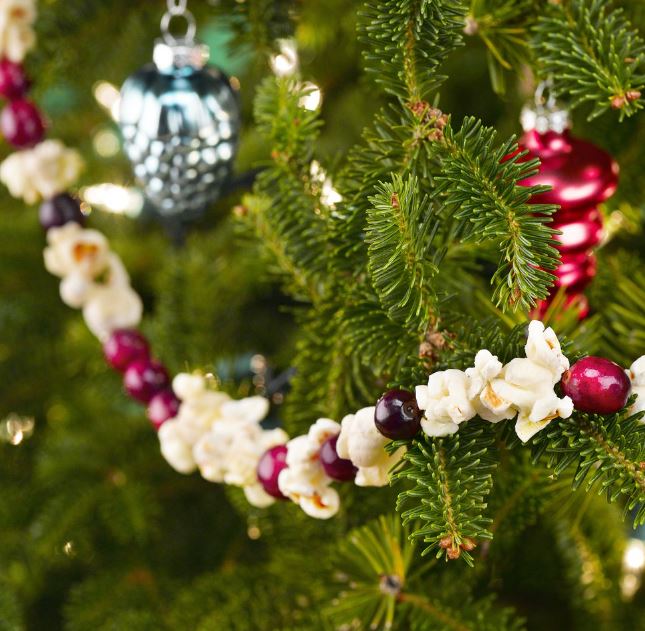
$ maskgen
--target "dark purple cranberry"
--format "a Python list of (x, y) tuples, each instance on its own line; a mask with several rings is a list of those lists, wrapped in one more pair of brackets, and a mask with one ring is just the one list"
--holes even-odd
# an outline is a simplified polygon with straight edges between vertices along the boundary
[(23, 97), (29, 88), (29, 81), (26, 76), (22, 64), (14, 62), (6, 58), (0, 59), (0, 95), (10, 100), (14, 100)]
[(167, 420), (176, 417), (180, 407), (181, 402), (171, 389), (165, 389), (154, 395), (150, 401), (147, 410), (147, 416), (157, 431)]
[(326, 440), (321, 447), (319, 453), (320, 461), (327, 475), (334, 480), (341, 481), (350, 481), (354, 479), (358, 470), (349, 459), (344, 459), (339, 457), (336, 449), (336, 445), (338, 438), (338, 434)]
[(66, 193), (61, 193), (43, 202), (40, 207), (39, 212), (39, 218), (41, 226), (46, 230), (64, 225), (69, 222), (74, 222), (84, 226), (85, 221), (85, 217), (81, 210), (80, 204), (78, 200), (72, 196)]
[(375, 413), (375, 424), (379, 432), (386, 437), (394, 440), (405, 439), (412, 439), (419, 431), (422, 414), (418, 408), (414, 394), (406, 390), (394, 389), (385, 393), (376, 404)]
[(111, 367), (123, 373), (129, 365), (135, 361), (148, 359), (149, 355), (149, 344), (143, 334), (136, 330), (132, 329), (115, 330), (105, 342), (103, 348), (106, 360)]
[(140, 359), (132, 362), (127, 368), (124, 375), (124, 385), (126, 390), (131, 397), (143, 403), (149, 403), (154, 395), (160, 391), (166, 389), (169, 385), (169, 376), (164, 366), (159, 361), (148, 359)]
[(38, 109), (35, 104), (28, 100), (24, 99), (20, 99), (9, 102), (0, 113), (0, 129), (7, 142), (18, 148), (25, 148), (33, 146), (40, 142), (44, 136), (45, 127), (44, 122)]
[(267, 494), (277, 499), (287, 499), (280, 490), (278, 484), (278, 479), (280, 472), (286, 468), (287, 445), (279, 445), (269, 449), (263, 454), (258, 463), (257, 470), (257, 478)]
[(606, 359), (589, 355), (575, 363), (571, 369), (565, 372), (562, 378), (562, 387), (564, 394), (572, 399), (576, 409), (585, 412), (600, 414), (611, 414), (617, 412), (625, 406), (631, 389), (631, 382), (624, 370), (618, 365)]

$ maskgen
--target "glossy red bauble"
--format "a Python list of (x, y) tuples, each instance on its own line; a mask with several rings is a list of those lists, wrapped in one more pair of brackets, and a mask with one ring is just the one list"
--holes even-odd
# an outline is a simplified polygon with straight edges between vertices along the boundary
[[(608, 153), (593, 144), (573, 136), (569, 130), (539, 132), (534, 129), (526, 132), (520, 142), (520, 147), (529, 151), (527, 158), (540, 158), (541, 164), (537, 174), (522, 181), (523, 186), (548, 185), (552, 190), (531, 197), (530, 204), (556, 204), (560, 206), (553, 218), (552, 227), (563, 234), (555, 235), (562, 261), (555, 272), (556, 282), (552, 295), (561, 288), (565, 289), (568, 303), (577, 302), (580, 316), (584, 317), (588, 310), (583, 291), (596, 274), (596, 261), (592, 249), (603, 239), (602, 220), (597, 206), (611, 196), (616, 189), (618, 181), (618, 166)], [(550, 299), (539, 307), (542, 313), (547, 309)]]
[(622, 367), (604, 358), (589, 356), (577, 361), (562, 377), (562, 387), (564, 394), (572, 399), (576, 409), (585, 412), (600, 414), (611, 414), (619, 411), (625, 406), (631, 390), (631, 381)]

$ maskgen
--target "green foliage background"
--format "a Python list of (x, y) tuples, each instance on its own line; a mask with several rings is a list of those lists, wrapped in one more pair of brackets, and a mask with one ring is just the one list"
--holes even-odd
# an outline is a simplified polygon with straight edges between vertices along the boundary
[[(336, 417), (370, 403), (391, 382), (408, 386), (424, 380), (428, 370), (416, 354), (431, 322), (454, 335), (454, 345), (437, 355), (435, 367), (465, 367), (480, 346), (513, 357), (525, 311), (501, 310), (520, 289), (522, 308), (544, 292), (545, 280), (532, 278), (526, 256), (552, 257), (540, 228), (525, 224), (535, 249), (517, 256), (521, 273), (507, 289), (508, 270), (497, 260), (506, 229), (468, 174), (476, 161), (494, 182), (521, 179), (514, 165), (498, 166), (530, 90), (526, 67), (554, 76), (557, 90), (576, 99), (575, 131), (609, 150), (621, 164), (621, 186), (604, 211), (617, 232), (600, 253), (600, 271), (590, 295), (595, 314), (582, 325), (563, 319), (556, 326), (570, 338), (569, 356), (591, 351), (627, 363), (645, 352), (644, 198), (645, 124), (638, 99), (619, 113), (607, 108), (607, 94), (644, 87), (643, 44), (629, 29), (645, 29), (645, 10), (639, 1), (624, 2), (515, 0), (352, 2), (346, 0), (190, 2), (216, 61), (240, 79), (245, 124), (237, 173), (265, 164), (254, 191), (237, 190), (192, 227), (184, 248), (174, 248), (159, 224), (93, 211), (90, 223), (107, 234), (147, 305), (144, 330), (172, 372), (189, 368), (218, 369), (231, 390), (249, 390), (248, 356), (261, 352), (277, 371), (297, 367), (292, 391), (275, 412), (294, 435), (320, 415)], [(563, 424), (540, 436), (531, 450), (519, 448), (504, 430), (481, 437), (477, 422), (457, 439), (416, 444), (395, 489), (342, 489), (344, 510), (329, 523), (309, 519), (294, 506), (281, 504), (263, 512), (248, 507), (238, 492), (177, 474), (165, 464), (141, 408), (121, 396), (118, 376), (106, 369), (97, 344), (78, 315), (59, 302), (57, 282), (42, 269), (43, 236), (35, 213), (3, 192), (0, 201), (0, 418), (14, 412), (36, 418), (35, 435), (17, 447), (0, 443), (0, 629), (131, 630), (365, 629), (369, 628), (432, 629), (645, 629), (643, 590), (627, 604), (620, 594), (621, 560), (629, 525), (620, 520), (624, 501), (644, 499), (636, 478), (597, 448), (593, 438), (600, 431), (636, 464), (643, 462), (643, 439), (635, 420), (584, 418), (584, 425)], [(97, 131), (114, 127), (91, 93), (97, 80), (119, 83), (149, 58), (163, 3), (139, 0), (50, 0), (40, 2), (39, 47), (28, 59), (36, 97), (51, 118), (51, 134), (80, 149), (88, 163), (82, 183), (133, 181), (125, 159), (98, 157), (91, 142)], [(294, 85), (269, 79), (266, 58), (276, 39), (293, 33), (299, 42), (302, 78), (315, 81), (325, 94), (319, 121), (313, 114), (293, 132)], [(434, 94), (441, 83), (440, 109), (451, 114), (445, 154), (424, 144), (405, 145), (408, 132), (423, 127), (402, 104)], [(342, 222), (329, 215), (312, 221), (320, 200), (306, 179), (313, 156), (327, 168), (345, 197)], [(473, 567), (419, 554), (446, 535), (477, 538)], [(585, 491), (580, 478), (597, 462), (619, 505)], [(409, 521), (404, 530), (394, 512), (398, 490), (414, 498), (418, 487), (436, 502), (431, 511), (402, 503)], [(453, 523), (438, 517), (447, 498), (437, 486), (438, 474), (449, 489), (469, 488)], [(408, 16), (415, 16), (415, 72), (404, 72)], [(526, 219), (523, 193), (511, 186), (503, 202)], [(390, 200), (397, 191), (407, 232), (392, 226)], [(458, 45), (466, 14), (478, 22), (477, 32)], [(384, 588), (383, 577), (396, 575), (402, 584), (396, 598)], [(244, 201), (247, 216), (240, 221), (229, 210)], [(602, 12), (623, 5), (626, 13), (610, 19)], [(237, 363), (242, 369), (227, 380), (223, 367)], [(494, 301), (487, 277), (498, 270)], [(444, 454), (451, 465), (427, 469)], [(403, 253), (385, 269), (388, 251)], [(285, 160), (270, 160), (270, 150), (278, 148)]]

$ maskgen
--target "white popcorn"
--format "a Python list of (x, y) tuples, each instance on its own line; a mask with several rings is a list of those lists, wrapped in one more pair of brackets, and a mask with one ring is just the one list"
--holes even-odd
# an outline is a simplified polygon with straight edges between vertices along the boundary
[[(632, 383), (632, 393), (638, 395), (634, 403), (629, 410), (630, 414), (634, 414), (645, 411), (645, 354), (632, 363), (631, 367), (627, 373)], [(645, 423), (645, 418), (640, 421)]]
[(209, 389), (207, 378), (198, 374), (179, 373), (173, 380), (173, 390), (182, 401), (177, 416), (163, 424), (159, 431), (162, 453), (171, 466), (182, 473), (189, 473), (198, 468), (203, 477), (209, 481), (225, 483), (241, 487), (250, 503), (259, 507), (267, 506), (275, 500), (264, 492), (256, 477), (257, 464), (265, 451), (288, 440), (286, 433), (282, 429), (264, 430), (259, 423), (268, 414), (269, 402), (263, 397), (248, 397), (235, 402), (227, 394)]
[(524, 442), (557, 417), (566, 418), (572, 414), (573, 404), (569, 397), (559, 398), (553, 389), (569, 366), (569, 361), (563, 354), (557, 336), (551, 328), (546, 329), (541, 321), (533, 321), (529, 324), (527, 342), (525, 346), (526, 358), (517, 358), (503, 366), (496, 356), (484, 349), (478, 352), (475, 358), (475, 365), (464, 372), (452, 369), (431, 374), (427, 386), (417, 386), (416, 393), (418, 407), (425, 412), (421, 424), (427, 435), (436, 437), (450, 435), (457, 431), (460, 423), (470, 420), (476, 416), (494, 423), (517, 416), (516, 433)]
[(270, 405), (268, 399), (262, 396), (254, 396), (244, 398), (240, 400), (230, 400), (222, 404), (221, 413), (225, 419), (240, 422), (244, 422), (257, 423), (264, 419), (268, 413)]
[(182, 401), (176, 417), (165, 422), (161, 427), (158, 434), (160, 441), (162, 454), (172, 467), (181, 473), (190, 473), (198, 467), (193, 452), (194, 446), (211, 428), (221, 417), (221, 409), (223, 404), (231, 399), (226, 393), (212, 391), (207, 388), (207, 382), (204, 376), (180, 373), (173, 379), (173, 391)]
[(14, 62), (21, 62), (29, 50), (34, 46), (36, 39), (33, 24), (36, 18), (36, 9), (35, 0), (0, 0), (0, 56), (5, 56)]
[(529, 324), (528, 331), (528, 338), (525, 347), (525, 353), (527, 358), (540, 365), (547, 367), (554, 376), (555, 380), (554, 384), (558, 382), (565, 371), (569, 369), (570, 365), (569, 360), (563, 355), (559, 341), (551, 326), (545, 330), (544, 324), (541, 321), (535, 320)]
[(60, 296), (64, 304), (76, 309), (81, 308), (87, 301), (96, 285), (92, 280), (81, 274), (73, 273), (63, 278), (59, 286)]
[(245, 486), (243, 490), (248, 503), (258, 508), (265, 508), (276, 502), (275, 498), (267, 493), (258, 481), (254, 484)]
[(60, 227), (51, 228), (47, 233), (48, 246), (44, 251), (44, 260), (46, 269), (52, 274), (62, 278), (73, 275), (92, 280), (107, 269), (110, 260), (109, 243), (102, 233), (95, 230), (82, 228), (78, 223), (70, 222)]
[(388, 484), (388, 471), (399, 462), (403, 455), (403, 447), (390, 456), (386, 451), (384, 446), (390, 441), (378, 431), (374, 422), (374, 406), (363, 408), (354, 414), (345, 416), (341, 424), (341, 431), (336, 446), (339, 457), (350, 460), (358, 470), (354, 483), (359, 486), (384, 486)]
[(36, 203), (40, 198), (48, 198), (65, 191), (77, 180), (83, 165), (80, 155), (74, 150), (66, 148), (59, 140), (46, 140), (32, 148), (12, 153), (0, 165), (0, 179), (7, 187), (12, 196), (24, 199), (25, 203), (30, 204)]
[(96, 286), (91, 292), (83, 307), (83, 317), (90, 331), (100, 340), (106, 340), (114, 330), (135, 327), (140, 323), (143, 312), (143, 304), (137, 293), (128, 285), (113, 285), (109, 284)]
[(310, 428), (308, 434), (296, 437), (287, 443), (286, 469), (281, 472), (278, 478), (278, 485), (282, 493), (300, 506), (310, 516), (321, 519), (326, 519), (335, 515), (339, 508), (340, 502), (337, 492), (328, 486), (333, 482), (326, 474), (319, 458), (319, 451), (324, 442), (340, 432), (341, 426), (333, 420), (327, 419), (318, 419)]
[(203, 435), (196, 443), (193, 452), (195, 460), (203, 477), (212, 482), (222, 482), (241, 487), (250, 486), (257, 483), (256, 471), (259, 460), (266, 450), (287, 442), (288, 437), (282, 429), (265, 430), (257, 423), (237, 423), (222, 419), (214, 423), (212, 429)]
[(193, 447), (202, 434), (199, 429), (175, 418), (167, 421), (159, 428), (158, 436), (160, 441), (161, 453), (168, 463), (179, 473), (188, 474), (192, 472), (196, 469), (196, 465), (193, 455)]
[(573, 413), (573, 402), (569, 397), (559, 398), (554, 391), (554, 387), (560, 380), (563, 373), (569, 366), (569, 361), (562, 353), (558, 339), (551, 328), (546, 329), (540, 321), (532, 321), (529, 326), (528, 340), (525, 346), (526, 358), (517, 358), (505, 365), (498, 378), (492, 379), (479, 399), (493, 414), (505, 414), (511, 410), (517, 412), (518, 416), (515, 429), (519, 438), (525, 442), (556, 417), (567, 418)]
[(194, 399), (207, 391), (207, 383), (205, 377), (199, 374), (183, 373), (178, 373), (174, 378), (172, 384), (173, 390), (177, 397), (183, 400)]
[(450, 369), (431, 374), (427, 386), (417, 386), (416, 391), (417, 402), (419, 409), (424, 410), (424, 417), (421, 422), (422, 429), (429, 436), (437, 437), (449, 435), (456, 432), (460, 423), (470, 420), (476, 415), (476, 410), (469, 395), (470, 378), (460, 370)]
[(502, 372), (503, 366), (496, 356), (492, 355), (488, 350), (480, 350), (475, 357), (475, 366), (466, 370), (465, 373), (469, 378), (468, 395), (478, 416), (483, 419), (493, 423), (514, 417), (516, 413), (508, 404), (497, 397), (490, 386), (490, 382)]
[(86, 323), (90, 329), (99, 339), (104, 340), (116, 329), (133, 327), (139, 324), (143, 311), (143, 305), (137, 293), (130, 287), (128, 274), (123, 264), (117, 255), (110, 252), (107, 239), (99, 231), (85, 229), (72, 221), (63, 226), (50, 229), (47, 234), (48, 244), (44, 252), (45, 267), (49, 272), (62, 278), (60, 286), (60, 294), (64, 303), (73, 308), (83, 308), (83, 313)]

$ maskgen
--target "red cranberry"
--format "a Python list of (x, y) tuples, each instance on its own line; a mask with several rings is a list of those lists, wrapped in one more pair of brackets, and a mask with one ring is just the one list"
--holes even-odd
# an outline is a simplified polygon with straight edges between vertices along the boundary
[(61, 226), (69, 222), (74, 222), (84, 226), (85, 218), (81, 210), (79, 200), (66, 193), (61, 193), (43, 202), (40, 207), (39, 212), (39, 218), (41, 226), (46, 230), (55, 227)]
[(409, 439), (415, 436), (419, 431), (422, 414), (418, 408), (414, 394), (406, 390), (398, 389), (393, 389), (384, 394), (376, 404), (375, 413), (375, 426), (381, 434), (393, 440), (404, 439)]
[(122, 329), (113, 332), (104, 344), (103, 348), (105, 357), (109, 365), (116, 370), (123, 372), (127, 369), (130, 364), (138, 360), (146, 360), (149, 356), (149, 344), (143, 334), (136, 330), (132, 329)]
[(354, 479), (358, 470), (349, 459), (340, 458), (337, 453), (336, 446), (338, 434), (326, 440), (321, 447), (319, 453), (320, 461), (327, 475), (334, 480), (341, 481), (350, 481)]
[(259, 460), (257, 468), (257, 478), (267, 494), (277, 499), (287, 499), (280, 490), (278, 484), (278, 478), (281, 471), (287, 468), (286, 460), (287, 452), (287, 445), (278, 445), (266, 451)]
[(160, 391), (166, 389), (169, 385), (169, 376), (165, 368), (160, 362), (149, 359), (140, 359), (132, 362), (127, 368), (124, 375), (124, 385), (126, 390), (131, 397), (143, 403), (149, 403), (153, 396)]
[(565, 395), (571, 397), (575, 408), (580, 411), (601, 414), (611, 414), (617, 412), (625, 406), (631, 389), (631, 382), (623, 369), (615, 363), (603, 358), (593, 356), (589, 356), (577, 361), (570, 370), (566, 371), (562, 378), (562, 388)]
[(29, 88), (29, 81), (26, 76), (23, 67), (20, 63), (16, 63), (6, 58), (0, 59), (0, 95), (10, 100), (18, 99), (23, 96)]
[(6, 105), (0, 114), (0, 129), (5, 138), (9, 143), (18, 148), (25, 148), (33, 146), (41, 141), (44, 136), (45, 126), (40, 113), (35, 104), (28, 100), (24, 99), (20, 99), (11, 102)]
[(154, 395), (150, 401), (147, 410), (147, 416), (157, 431), (167, 420), (174, 418), (178, 413), (181, 402), (171, 389), (165, 389)]

